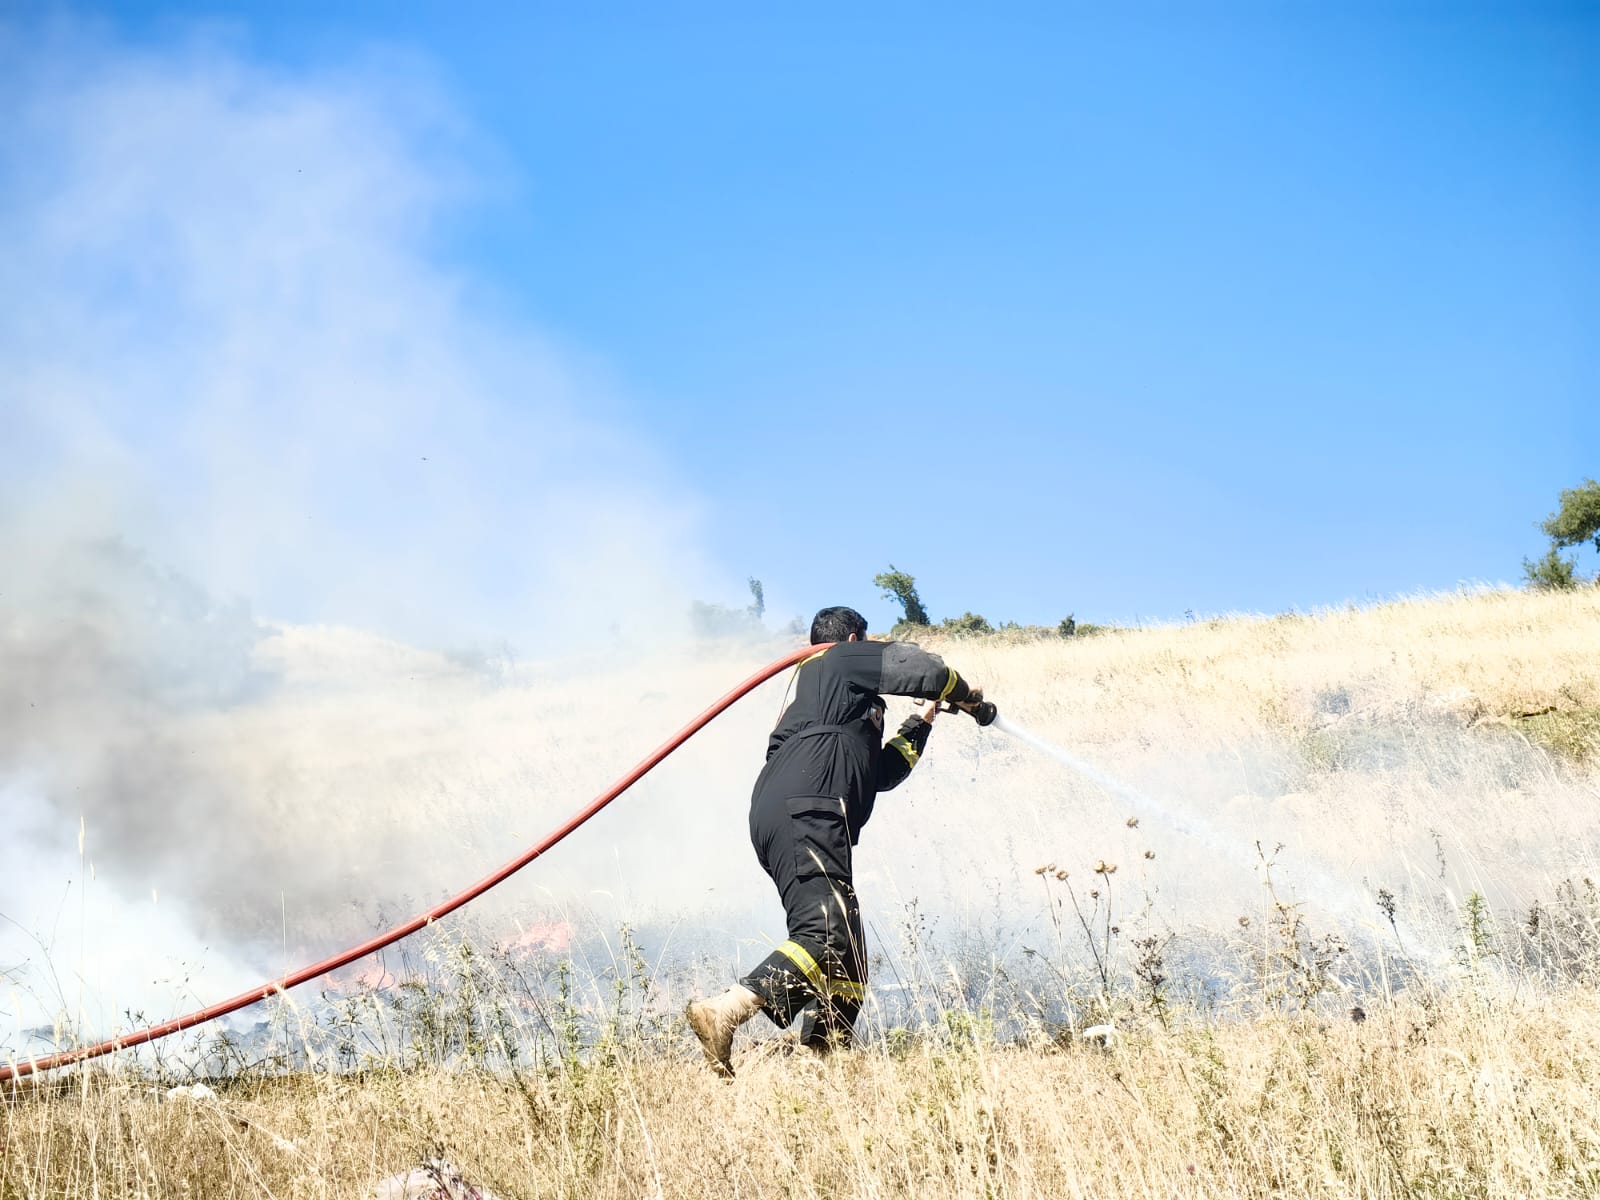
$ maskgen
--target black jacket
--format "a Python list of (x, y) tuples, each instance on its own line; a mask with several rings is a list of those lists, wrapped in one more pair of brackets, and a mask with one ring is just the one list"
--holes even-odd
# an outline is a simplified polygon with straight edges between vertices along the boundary
[(894, 788), (907, 776), (926, 744), (931, 726), (913, 714), (887, 744), (883, 743), (884, 694), (957, 701), (966, 700), (970, 686), (937, 656), (909, 643), (860, 641), (839, 643), (801, 662), (793, 684), (794, 696), (770, 738), (766, 763), (755, 784), (751, 805), (809, 797), (828, 798), (843, 803), (851, 845), (857, 843), (862, 825), (870, 818), (877, 792)]

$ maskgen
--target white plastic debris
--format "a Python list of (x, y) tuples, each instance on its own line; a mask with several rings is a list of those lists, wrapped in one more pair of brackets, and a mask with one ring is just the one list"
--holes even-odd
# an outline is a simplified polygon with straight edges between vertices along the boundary
[(1099, 1024), (1087, 1028), (1082, 1031), (1081, 1038), (1086, 1041), (1098, 1039), (1102, 1046), (1109, 1049), (1115, 1042), (1118, 1036), (1115, 1028), (1108, 1024)]
[(187, 1100), (193, 1102), (209, 1102), (217, 1100), (217, 1094), (203, 1083), (197, 1083), (190, 1086), (177, 1086), (167, 1089), (165, 1096), (168, 1101)]
[(495, 1194), (466, 1180), (455, 1166), (447, 1160), (435, 1158), (409, 1170), (389, 1177), (379, 1183), (374, 1194), (374, 1200), (498, 1200)]

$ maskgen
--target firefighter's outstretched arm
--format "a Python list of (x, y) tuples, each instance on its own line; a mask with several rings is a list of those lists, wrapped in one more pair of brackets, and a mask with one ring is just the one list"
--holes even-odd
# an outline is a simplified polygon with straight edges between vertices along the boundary
[(887, 647), (882, 658), (882, 678), (877, 689), (880, 693), (965, 705), (982, 698), (981, 690), (959, 675), (954, 668), (947, 666), (940, 657), (910, 643), (894, 642)]

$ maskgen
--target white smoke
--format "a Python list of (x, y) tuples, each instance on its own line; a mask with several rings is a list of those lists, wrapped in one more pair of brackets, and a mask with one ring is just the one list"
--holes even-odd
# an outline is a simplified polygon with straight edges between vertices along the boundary
[[(561, 693), (559, 721), (591, 733), (560, 748), (534, 737), (555, 698), (528, 691), (508, 708), (495, 694), (531, 655), (599, 660), (681, 634), (691, 598), (718, 595), (718, 573), (698, 550), (698, 498), (625, 431), (626, 406), (608, 382), (515, 315), (492, 307), (445, 251), (451, 230), (494, 162), (420, 64), (387, 56), (321, 74), (265, 68), (216, 38), (160, 50), (132, 48), (83, 27), (0, 28), (0, 312), (0, 775), (11, 864), (0, 880), (0, 965), (43, 999), (14, 1006), (49, 1013), (82, 988), (43, 982), (44, 958), (103, 977), (135, 964), (146, 981), (216, 944), (249, 960), (201, 989), (208, 996), (260, 973), (263, 945), (293, 958), (476, 877), (626, 765), (662, 727), (607, 740), (620, 697), (573, 686)], [(438, 748), (439, 728), (466, 729), (462, 750)], [(589, 749), (584, 772), (552, 765)]]
[(357, 625), (411, 638), (518, 636), (555, 628), (574, 640), (680, 609), (707, 567), (694, 548), (695, 500), (623, 432), (606, 382), (577, 369), (529, 326), (485, 311), (438, 247), (470, 182), (470, 140), (426, 77), (393, 61), (327, 79), (271, 73), (205, 44), (163, 55), (74, 42), (34, 50), (12, 38), (6, 56), (5, 270), (4, 388), (6, 512), (61, 535), (121, 536), (219, 597), (246, 597), (271, 618)]

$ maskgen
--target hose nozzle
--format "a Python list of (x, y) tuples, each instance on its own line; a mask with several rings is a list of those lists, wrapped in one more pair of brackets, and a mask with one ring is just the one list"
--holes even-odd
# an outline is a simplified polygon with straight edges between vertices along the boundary
[(970, 716), (981, 726), (987, 726), (993, 723), (998, 717), (997, 705), (988, 701), (981, 701), (971, 704), (964, 704), (948, 701), (942, 711), (953, 712), (961, 712)]

